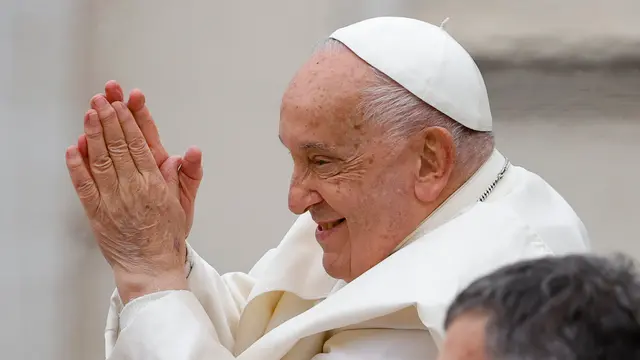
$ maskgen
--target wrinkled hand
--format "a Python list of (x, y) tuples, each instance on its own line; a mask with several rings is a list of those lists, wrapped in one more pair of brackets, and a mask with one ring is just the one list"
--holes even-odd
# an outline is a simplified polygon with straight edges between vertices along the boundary
[[(162, 290), (187, 289), (186, 279), (184, 275), (185, 241), (189, 226), (186, 213), (180, 201), (178, 182), (166, 181), (142, 132), (129, 108), (121, 100), (110, 103), (104, 95), (95, 95), (91, 102), (91, 109), (85, 114), (84, 127), (87, 153), (85, 162), (78, 146), (69, 147), (66, 154), (67, 166), (74, 186), (89, 219), (102, 253), (113, 269), (120, 296), (125, 303), (135, 297)], [(177, 176), (182, 159), (178, 157), (169, 157), (161, 164), (167, 174)]]
[[(196, 195), (203, 177), (202, 158), (202, 152), (196, 147), (190, 147), (182, 158), (178, 156), (170, 156), (162, 144), (157, 127), (146, 104), (145, 96), (139, 89), (133, 89), (130, 94), (127, 105), (143, 135), (153, 155), (156, 164), (165, 180), (178, 196), (187, 218), (187, 237), (191, 229), (193, 222)], [(108, 81), (105, 86), (105, 96), (109, 103), (124, 102), (124, 93), (120, 85), (115, 81)], [(86, 134), (82, 134), (78, 140), (78, 147), (86, 164), (88, 164), (88, 155)], [(179, 171), (175, 173), (175, 160), (180, 162)]]

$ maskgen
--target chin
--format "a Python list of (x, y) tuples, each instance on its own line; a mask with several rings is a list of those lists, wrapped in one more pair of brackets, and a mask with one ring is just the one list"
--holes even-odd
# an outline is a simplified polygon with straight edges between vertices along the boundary
[(349, 266), (348, 262), (345, 263), (340, 260), (339, 254), (328, 253), (324, 253), (322, 263), (323, 261), (323, 266), (328, 275), (333, 278), (342, 280), (349, 281), (350, 277), (350, 273)]

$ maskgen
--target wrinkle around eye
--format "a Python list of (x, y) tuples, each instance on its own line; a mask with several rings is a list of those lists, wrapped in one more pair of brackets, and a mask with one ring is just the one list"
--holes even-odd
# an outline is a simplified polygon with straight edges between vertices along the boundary
[(341, 167), (337, 161), (322, 157), (323, 158), (317, 159), (310, 159), (309, 162), (313, 169), (314, 173), (323, 178), (328, 178), (336, 175), (340, 173)]
[(366, 171), (366, 163), (364, 154), (360, 154), (355, 156), (348, 161), (344, 163), (341, 170), (339, 174), (345, 179), (355, 180), (363, 177)]

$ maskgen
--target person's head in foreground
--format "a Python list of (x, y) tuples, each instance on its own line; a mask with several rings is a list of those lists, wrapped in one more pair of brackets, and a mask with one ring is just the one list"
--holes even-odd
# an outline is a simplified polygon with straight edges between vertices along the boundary
[(447, 360), (607, 360), (640, 359), (640, 280), (632, 261), (621, 256), (609, 258), (592, 256), (571, 255), (563, 257), (553, 257), (524, 261), (507, 266), (477, 280), (459, 294), (450, 307), (446, 319), (447, 337), (439, 359)]
[(289, 209), (296, 214), (309, 212), (318, 225), (316, 237), (324, 251), (323, 263), (327, 272), (334, 277), (349, 281), (357, 277), (384, 259), (490, 157), (494, 147), (488, 98), (483, 78), (469, 54), (441, 28), (417, 20), (397, 18), (380, 18), (355, 24), (337, 31), (320, 46), (292, 80), (282, 99), (279, 138), (292, 155), (293, 169), (289, 194)]

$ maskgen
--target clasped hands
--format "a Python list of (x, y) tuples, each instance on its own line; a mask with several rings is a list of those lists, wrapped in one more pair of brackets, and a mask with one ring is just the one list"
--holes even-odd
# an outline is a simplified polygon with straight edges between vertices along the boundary
[(184, 267), (186, 256), (186, 238), (192, 226), (195, 197), (202, 178), (202, 154), (196, 147), (189, 148), (183, 157), (169, 155), (162, 145), (156, 125), (146, 105), (144, 95), (138, 90), (133, 90), (125, 104), (122, 88), (113, 80), (105, 85), (105, 93), (96, 95), (91, 99), (90, 106), (84, 117), (84, 132), (79, 138), (77, 144), (69, 147), (66, 152), (66, 163), (72, 182), (90, 223), (101, 252), (112, 268), (120, 297), (124, 304), (137, 297), (159, 291), (188, 289)]

